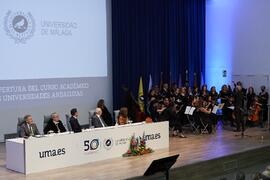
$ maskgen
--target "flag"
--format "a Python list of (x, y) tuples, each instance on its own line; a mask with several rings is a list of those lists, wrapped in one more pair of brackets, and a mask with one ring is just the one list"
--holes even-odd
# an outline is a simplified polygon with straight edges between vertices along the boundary
[(185, 83), (188, 83), (189, 81), (189, 76), (188, 78), (189, 74), (188, 76), (188, 70), (186, 70), (185, 73)]
[(182, 87), (182, 82), (181, 73), (179, 73), (178, 86), (178, 87)]
[(138, 94), (138, 103), (141, 111), (144, 112), (144, 98), (143, 95), (144, 97), (143, 88), (143, 84), (142, 77), (140, 77), (139, 85)]
[(172, 74), (171, 71), (169, 75), (170, 75), (169, 79), (170, 77), (169, 82), (169, 87), (171, 90), (172, 86)]
[(201, 71), (201, 85), (204, 85), (205, 83), (203, 73)]
[(161, 72), (160, 77), (160, 91), (163, 87), (163, 72)]
[(152, 78), (150, 73), (149, 78), (149, 82), (148, 91), (149, 93), (152, 88)]
[(194, 88), (198, 87), (197, 86), (197, 75), (194, 71)]

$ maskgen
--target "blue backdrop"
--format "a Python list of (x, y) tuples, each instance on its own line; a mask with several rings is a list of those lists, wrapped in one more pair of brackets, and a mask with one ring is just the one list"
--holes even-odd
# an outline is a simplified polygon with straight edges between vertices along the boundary
[(139, 77), (143, 76), (144, 92), (146, 98), (148, 87), (150, 73), (153, 80), (153, 85), (159, 85), (161, 77), (161, 72), (163, 72), (163, 82), (178, 82), (181, 75), (181, 80), (184, 84), (186, 77), (186, 70), (188, 70), (188, 81), (192, 86), (195, 72), (197, 75), (197, 82), (200, 84), (201, 75), (204, 76), (205, 58), (205, 0), (112, 0), (112, 51), (113, 73), (113, 103), (114, 109), (119, 109), (123, 104), (123, 92), (120, 86), (124, 85), (131, 89), (136, 98), (137, 97), (139, 82)]

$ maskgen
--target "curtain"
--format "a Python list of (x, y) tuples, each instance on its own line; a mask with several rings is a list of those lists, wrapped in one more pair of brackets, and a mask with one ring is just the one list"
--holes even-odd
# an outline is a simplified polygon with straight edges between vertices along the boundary
[(204, 76), (205, 60), (205, 0), (112, 0), (112, 47), (113, 81), (113, 105), (114, 109), (118, 109), (125, 104), (124, 99), (124, 93), (122, 86), (128, 87), (136, 98), (137, 96), (139, 84), (139, 78), (143, 77), (144, 93), (146, 99), (150, 73), (152, 77), (153, 85), (159, 85), (160, 81), (170, 83), (179, 81), (179, 75), (183, 83), (186, 79), (186, 72), (188, 72), (188, 83), (193, 86), (194, 73), (196, 73), (197, 84), (200, 84), (201, 75)]

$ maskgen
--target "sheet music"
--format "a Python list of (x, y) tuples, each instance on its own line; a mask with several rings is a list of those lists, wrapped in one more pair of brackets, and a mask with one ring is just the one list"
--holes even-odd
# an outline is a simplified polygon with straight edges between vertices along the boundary
[(189, 114), (189, 115), (193, 115), (193, 111), (194, 112), (196, 108), (195, 107), (191, 107)]
[(191, 106), (187, 106), (185, 110), (185, 113), (183, 113), (188, 115), (191, 109)]
[(223, 109), (224, 105), (226, 104), (224, 103), (220, 104), (219, 104), (218, 108), (219, 106), (219, 109)]
[(218, 105), (217, 107), (216, 104), (213, 108), (212, 112), (213, 114), (217, 114), (218, 109), (220, 109)]

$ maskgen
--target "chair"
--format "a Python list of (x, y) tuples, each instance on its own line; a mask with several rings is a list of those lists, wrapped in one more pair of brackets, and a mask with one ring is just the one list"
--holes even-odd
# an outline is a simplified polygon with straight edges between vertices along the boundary
[(209, 134), (209, 132), (207, 128), (208, 128), (209, 124), (207, 122), (203, 122), (205, 121), (200, 117), (199, 117), (201, 124), (201, 134)]
[(17, 136), (20, 137), (20, 129), (21, 125), (25, 122), (23, 117), (18, 117), (17, 130)]
[[(185, 115), (187, 116), (187, 119), (189, 123), (189, 127), (190, 127), (192, 132), (195, 133), (199, 134), (199, 127), (194, 120), (191, 115), (187, 115), (189, 114)], [(193, 120), (191, 120), (192, 118)]]
[(89, 125), (91, 128), (92, 124), (92, 118), (94, 115), (96, 110), (94, 109), (93, 109), (88, 112), (89, 114)]
[(70, 116), (67, 114), (65, 115), (66, 119), (66, 123), (68, 131), (72, 131), (72, 130), (69, 120), (70, 120)]
[(51, 118), (51, 115), (44, 115), (43, 129), (45, 129), (45, 127), (46, 127), (48, 123)]
[(114, 115), (115, 123), (119, 122), (118, 121), (118, 117), (120, 110), (114, 110)]

